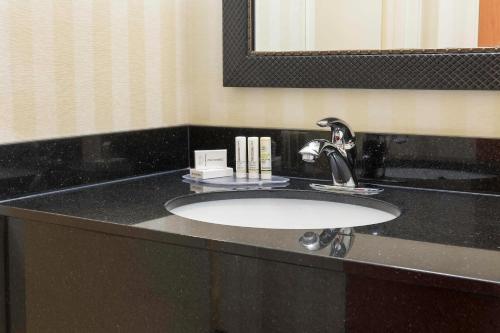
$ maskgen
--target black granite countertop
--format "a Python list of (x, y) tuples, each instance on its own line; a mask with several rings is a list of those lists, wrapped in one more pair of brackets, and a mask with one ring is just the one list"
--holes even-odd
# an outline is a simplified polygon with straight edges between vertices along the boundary
[[(299, 264), (356, 273), (387, 275), (393, 270), (399, 278), (426, 283), (435, 277), (467, 283), (471, 283), (475, 291), (500, 295), (500, 196), (456, 193), (438, 191), (397, 188), (387, 188), (375, 198), (394, 204), (402, 210), (402, 215), (395, 220), (377, 225), (354, 228), (354, 242), (344, 258), (332, 257), (328, 248), (317, 251), (309, 251), (297, 241), (306, 230), (279, 230), (244, 228), (210, 224), (183, 218), (169, 213), (164, 206), (165, 202), (176, 197), (193, 193), (191, 185), (181, 181), (181, 176), (187, 171), (181, 170), (40, 195), (0, 203), (0, 214), (14, 218), (51, 223), (125, 236), (207, 249)], [(307, 197), (310, 180), (292, 179), (288, 188), (275, 190), (303, 190)]]

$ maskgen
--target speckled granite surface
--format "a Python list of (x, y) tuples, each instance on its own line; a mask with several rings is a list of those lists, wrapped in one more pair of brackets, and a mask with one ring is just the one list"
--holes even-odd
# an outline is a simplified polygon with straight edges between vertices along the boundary
[[(348, 269), (379, 274), (394, 272), (411, 282), (432, 280), (433, 285), (467, 284), (466, 289), (500, 296), (500, 196), (499, 176), (500, 172), (499, 140), (392, 135), (358, 133), (358, 173), (365, 182), (385, 186), (385, 191), (376, 197), (399, 207), (403, 213), (395, 220), (373, 226), (354, 228), (352, 245), (343, 256), (332, 256), (331, 245), (319, 251), (309, 251), (297, 241), (306, 231), (313, 231), (320, 234), (322, 230), (265, 230), (214, 225), (185, 219), (171, 214), (164, 207), (165, 202), (173, 198), (193, 193), (191, 186), (182, 182), (181, 177), (186, 171), (168, 171), (187, 167), (193, 149), (228, 148), (230, 165), (234, 135), (272, 136), (273, 142), (273, 169), (276, 174), (326, 180), (330, 176), (324, 160), (312, 165), (301, 162), (297, 150), (309, 139), (329, 136), (328, 132), (312, 131), (183, 126), (179, 127), (1, 146), (0, 169), (1, 200), (0, 215), (69, 226), (117, 235), (164, 242), (310, 266), (325, 267), (342, 271)], [(298, 190), (306, 198), (310, 195), (309, 180), (295, 178), (287, 189), (276, 190), (276, 195), (289, 190)], [(443, 189), (470, 192), (461, 194), (435, 190)], [(10, 201), (6, 199), (23, 195), (29, 196)], [(31, 193), (54, 191), (30, 197)], [(333, 201), (339, 195), (328, 194)]]
[[(165, 209), (164, 204), (172, 198), (193, 193), (190, 184), (182, 182), (181, 177), (186, 170), (173, 172), (45, 195), (3, 203), (0, 209), (1, 214), (25, 219), (71, 226), (84, 229), (167, 242), (283, 261), (343, 270), (346, 264), (358, 264), (374, 267), (402, 269), (417, 274), (429, 272), (433, 276), (447, 278), (454, 277), (480, 284), (479, 290), (500, 295), (500, 197), (481, 195), (449, 193), (433, 191), (389, 188), (375, 198), (398, 206), (403, 214), (395, 220), (376, 225), (354, 228), (354, 241), (352, 246), (342, 258), (332, 256), (330, 247), (319, 251), (308, 251), (298, 240), (305, 231), (321, 232), (321, 230), (275, 230), (246, 228), (215, 225), (174, 216)], [(285, 189), (272, 190), (278, 196), (285, 191), (296, 190), (306, 199), (315, 193), (308, 190), (309, 180), (292, 179), (291, 184)], [(324, 194), (334, 201), (337, 194)]]
[[(233, 164), (234, 137), (238, 135), (271, 136), (273, 143), (273, 169), (276, 174), (309, 178), (330, 179), (329, 169), (325, 158), (314, 164), (304, 164), (297, 152), (309, 139), (330, 137), (327, 131), (237, 128), (188, 126), (148, 130), (105, 134), (4, 145), (0, 145), (0, 201), (31, 194), (61, 189), (188, 167), (192, 151), (196, 149), (209, 149), (228, 148), (229, 164)], [(357, 174), (366, 181), (400, 186), (488, 193), (500, 193), (500, 140), (489, 139), (362, 133), (357, 133)]]

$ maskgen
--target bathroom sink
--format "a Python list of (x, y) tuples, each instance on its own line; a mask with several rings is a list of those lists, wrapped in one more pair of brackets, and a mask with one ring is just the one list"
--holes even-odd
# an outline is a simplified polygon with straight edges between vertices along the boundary
[(190, 219), (209, 223), (242, 227), (273, 229), (316, 229), (352, 227), (369, 225), (387, 222), (396, 218), (401, 214), (400, 210), (394, 205), (375, 199), (309, 191), (281, 190), (256, 190), (252, 191), (235, 191), (194, 194), (176, 198), (166, 203), (166, 209), (173, 214)]

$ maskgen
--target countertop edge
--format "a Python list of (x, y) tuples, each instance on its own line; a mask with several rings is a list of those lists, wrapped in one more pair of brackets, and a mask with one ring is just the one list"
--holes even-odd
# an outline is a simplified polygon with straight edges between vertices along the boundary
[(222, 241), (143, 228), (132, 225), (125, 225), (104, 221), (14, 207), (0, 205), (0, 215), (10, 218), (46, 223), (74, 228), (86, 231), (102, 233), (117, 236), (169, 244), (175, 246), (184, 246), (223, 253), (244, 256), (314, 268), (323, 269), (390, 281), (432, 287), (436, 287), (456, 290), (491, 296), (500, 297), (500, 282), (480, 279), (437, 272), (423, 271), (402, 267), (397, 267), (375, 263), (356, 261), (342, 258), (324, 257), (298, 252), (291, 252), (279, 249), (274, 249), (232, 242)]

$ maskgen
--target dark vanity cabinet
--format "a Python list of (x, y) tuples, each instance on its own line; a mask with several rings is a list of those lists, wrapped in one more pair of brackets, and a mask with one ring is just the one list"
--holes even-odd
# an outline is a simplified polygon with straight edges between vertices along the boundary
[(7, 312), (6, 307), (7, 299), (6, 276), (6, 260), (7, 262), (6, 253), (6, 223), (4, 218), (0, 215), (0, 333), (7, 333)]
[(430, 285), (431, 280), (400, 271), (380, 271), (375, 266), (367, 270), (348, 263), (318, 267), (306, 261), (296, 265), (288, 261), (262, 259), (257, 256), (242, 256), (211, 249), (192, 247), (90, 231), (59, 225), (31, 221), (9, 220), (10, 249), (13, 255), (10, 261), (11, 321), (12, 332), (56, 333), (61, 332), (225, 332), (229, 333), (248, 332), (453, 332), (498, 332), (500, 325), (494, 313), (500, 312), (500, 298)]
[(195, 248), (99, 233), (45, 223), (12, 220), (9, 236), (16, 239), (17, 251), (23, 254), (13, 259), (11, 287), (13, 291), (12, 322), (13, 332), (35, 332), (39, 333), (78, 332), (108, 333), (115, 332), (232, 332), (324, 332), (325, 328), (336, 332), (343, 331), (345, 312), (345, 279), (341, 272), (313, 268)]

